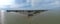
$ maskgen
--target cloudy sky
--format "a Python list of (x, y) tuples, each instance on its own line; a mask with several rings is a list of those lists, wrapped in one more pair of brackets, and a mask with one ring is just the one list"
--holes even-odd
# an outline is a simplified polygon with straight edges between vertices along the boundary
[(60, 1), (58, 0), (39, 0), (42, 2), (36, 3), (36, 7), (47, 8), (52, 8), (59, 7), (60, 5)]
[[(34, 6), (33, 10), (34, 8), (43, 9), (48, 9), (53, 8), (60, 7), (60, 0), (36, 0), (32, 1), (34, 2), (34, 4), (33, 8)], [(27, 4), (25, 0), (15, 0), (17, 1), (13, 0), (0, 0), (0, 8), (6, 7), (6, 5), (10, 5), (11, 8), (17, 8), (27, 6), (28, 8), (29, 4)], [(15, 4), (16, 3), (18, 4)], [(29, 7), (29, 9), (30, 9), (30, 8)], [(32, 9), (32, 8), (31, 7), (31, 9)]]

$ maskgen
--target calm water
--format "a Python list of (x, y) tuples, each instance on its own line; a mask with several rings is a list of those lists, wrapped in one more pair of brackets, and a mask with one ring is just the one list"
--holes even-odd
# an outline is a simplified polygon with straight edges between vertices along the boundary
[[(34, 15), (32, 18), (31, 24), (60, 24), (60, 8), (54, 8), (56, 9), (52, 9), (45, 12), (43, 12), (39, 14)], [(5, 24), (28, 24), (28, 20), (27, 15), (25, 15), (17, 13), (11, 13), (5, 12), (5, 19), (4, 17), (5, 21)]]

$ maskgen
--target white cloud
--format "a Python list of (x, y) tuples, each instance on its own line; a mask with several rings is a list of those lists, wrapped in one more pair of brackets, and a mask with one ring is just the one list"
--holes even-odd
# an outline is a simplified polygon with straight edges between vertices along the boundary
[[(46, 8), (54, 8), (54, 7), (57, 7), (60, 6), (59, 1), (58, 0), (45, 0), (45, 1), (44, 0), (35, 0), (33, 1), (34, 4), (33, 4), (35, 7), (37, 7), (37, 8), (39, 7), (43, 9), (46, 9)], [(10, 8), (19, 8), (19, 7), (22, 7), (26, 5), (23, 3), (22, 4), (14, 4), (10, 2), (12, 0), (8, 1), (10, 3), (6, 4), (6, 5), (12, 4), (12, 5), (10, 5)], [(3, 6), (0, 6), (0, 7), (3, 7)], [(34, 2), (34, 1), (36, 1)], [(41, 3), (39, 4), (39, 3)], [(0, 5), (2, 5), (0, 4)], [(51, 2), (50, 2), (51, 1)], [(0, 2), (1, 3), (1, 2)], [(3, 4), (3, 3), (2, 3)]]
[(10, 5), (14, 3), (14, 0), (0, 0), (0, 8), (4, 8), (5, 5)]
[(11, 0), (0, 0), (0, 5), (9, 5), (13, 3), (13, 1)]

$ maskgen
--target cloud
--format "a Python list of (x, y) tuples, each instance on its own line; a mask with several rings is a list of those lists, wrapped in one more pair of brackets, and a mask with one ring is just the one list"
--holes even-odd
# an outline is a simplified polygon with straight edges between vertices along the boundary
[[(34, 9), (37, 9), (35, 8), (40, 9), (47, 9), (50, 8), (48, 9), (58, 7), (60, 6), (60, 1), (58, 0), (34, 0), (32, 4), (34, 5)], [(20, 5), (19, 3), (17, 4), (13, 2), (10, 6), (10, 8), (17, 8), (24, 7), (25, 5), (25, 7), (29, 6), (29, 4), (25, 2), (22, 2)], [(28, 9), (30, 9), (29, 7)], [(33, 9), (32, 7), (31, 9)], [(1, 7), (1, 6), (0, 5), (0, 7)], [(7, 5), (7, 7), (8, 7), (8, 6)]]
[(42, 7), (40, 8), (45, 9), (50, 8), (48, 9), (58, 7), (60, 6), (60, 4), (59, 0), (54, 0), (50, 1), (44, 0), (46, 1), (42, 2), (41, 3), (36, 5), (36, 7)]
[(0, 8), (4, 8), (8, 5), (10, 5), (14, 4), (14, 0), (0, 0)]
[[(52, 8), (50, 9), (57, 7), (59, 7), (60, 6), (59, 1), (60, 0), (37, 0), (36, 2), (35, 0), (34, 7), (35, 5), (34, 9), (37, 9), (35, 8), (40, 9), (48, 9)], [(12, 8), (16, 8), (27, 6), (25, 3), (23, 3), (19, 4), (11, 5)], [(29, 7), (28, 9), (30, 9)], [(31, 9), (33, 9), (32, 7)], [(22, 8), (22, 9), (23, 9), (24, 8)]]

